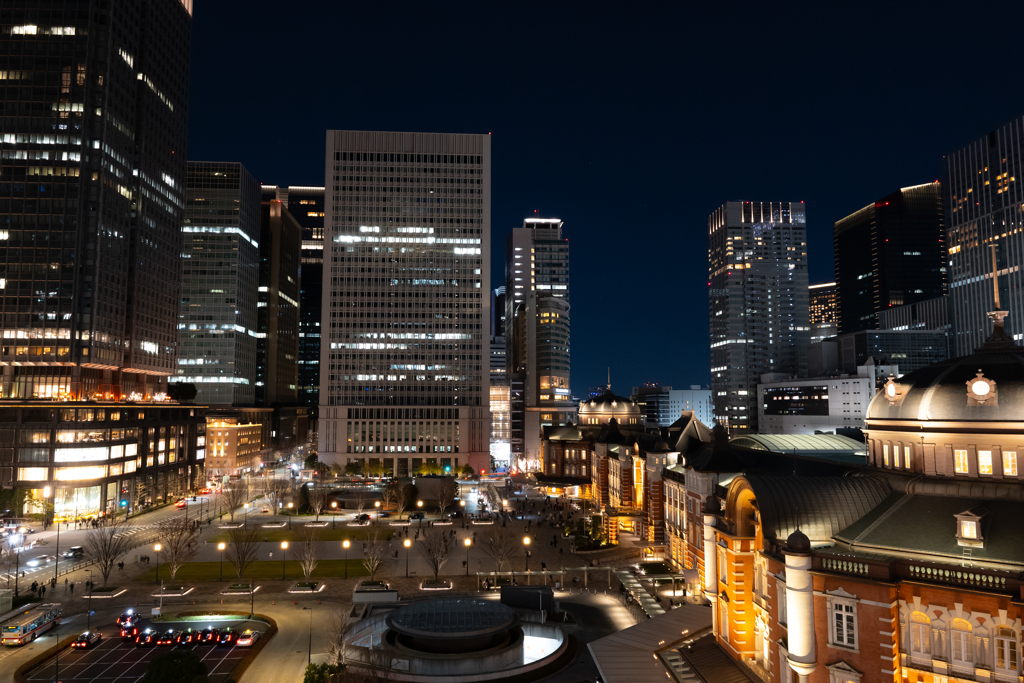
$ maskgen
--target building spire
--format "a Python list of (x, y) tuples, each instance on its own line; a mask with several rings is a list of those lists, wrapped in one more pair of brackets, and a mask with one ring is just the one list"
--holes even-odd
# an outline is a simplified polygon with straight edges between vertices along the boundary
[(1010, 312), (1001, 309), (998, 280), (998, 271), (996, 255), (997, 243), (988, 245), (992, 252), (992, 277), (995, 309), (987, 313), (993, 324), (992, 333), (979, 350), (986, 350), (997, 351), (1016, 347), (1016, 343), (1005, 331), (1004, 321)]
[(607, 383), (606, 387), (609, 392), (611, 391), (610, 370), (610, 365), (607, 369), (608, 374), (607, 377)]

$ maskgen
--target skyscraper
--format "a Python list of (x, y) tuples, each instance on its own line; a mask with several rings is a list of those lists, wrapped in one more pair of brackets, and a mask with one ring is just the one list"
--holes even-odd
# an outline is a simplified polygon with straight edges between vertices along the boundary
[(255, 387), (256, 404), (263, 406), (293, 405), (297, 400), (297, 364), (299, 348), (299, 266), (302, 229), (278, 198), (262, 201), (258, 302), (257, 371)]
[(996, 248), (1000, 307), (1010, 313), (1005, 322), (1006, 332), (1019, 341), (1024, 333), (1024, 298), (1021, 294), (1024, 281), (1020, 266), (1024, 249), (1024, 232), (1022, 214), (1024, 203), (1024, 164), (1024, 116), (986, 135), (947, 157), (948, 178), (947, 205), (949, 240), (951, 320), (954, 335), (953, 356), (970, 354), (990, 335), (992, 324), (984, 313), (994, 308), (992, 246)]
[(319, 440), (321, 458), (344, 464), (376, 460), (398, 475), (408, 474), (427, 461), (454, 468), (469, 464), (478, 470), (489, 467), (489, 365), (490, 139), (488, 135), (347, 131), (327, 131), (324, 257), (330, 271), (324, 275)]
[(113, 0), (107, 3), (61, 3), (21, 0), (0, 6), (0, 137), (4, 149), (0, 165), (0, 307), (4, 337), (2, 398), (36, 398), (147, 395), (163, 390), (166, 376), (173, 372), (179, 275), (180, 225), (183, 210), (191, 17), (188, 7), (177, 0)]
[(508, 378), (505, 339), (504, 335), (505, 307), (505, 287), (501, 286), (491, 291), (490, 358), (489, 368), (490, 376), (490, 405), (492, 425), (490, 441), (490, 451), (493, 466), (503, 468), (510, 466), (510, 387)]
[(171, 382), (194, 383), (198, 390), (197, 401), (214, 405), (251, 405), (255, 402), (257, 320), (261, 227), (261, 192), (259, 184), (241, 164), (232, 162), (188, 162), (186, 215), (181, 230), (184, 236), (181, 264), (183, 281), (180, 309), (178, 369)]
[(834, 255), (838, 300), (838, 326), (840, 334), (878, 328), (878, 313), (888, 308), (939, 297), (946, 293), (947, 280), (944, 218), (941, 184), (935, 182), (900, 189), (837, 221), (834, 226)]
[(522, 380), (522, 403), (512, 403), (512, 424), (522, 423), (523, 437), (513, 436), (511, 443), (511, 456), (514, 461), (524, 457), (529, 461), (539, 459), (542, 426), (564, 424), (575, 412), (569, 387), (570, 371), (570, 328), (569, 243), (562, 233), (561, 219), (529, 218), (520, 227), (513, 229), (506, 242), (505, 313), (506, 362), (509, 376)]
[(809, 301), (810, 343), (816, 343), (837, 334), (837, 318), (838, 308), (836, 282), (809, 285)]
[(805, 205), (801, 202), (765, 202), (731, 201), (714, 211), (709, 218), (709, 302), (712, 386), (716, 416), (722, 424), (735, 433), (756, 433), (757, 424), (756, 389), (763, 373), (801, 374), (806, 371), (806, 350), (809, 334), (809, 317)]

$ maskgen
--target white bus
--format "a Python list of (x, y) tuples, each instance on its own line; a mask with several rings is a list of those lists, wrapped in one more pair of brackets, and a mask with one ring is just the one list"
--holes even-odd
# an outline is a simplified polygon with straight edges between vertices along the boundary
[(20, 645), (34, 641), (37, 637), (59, 624), (62, 613), (61, 604), (44, 604), (18, 615), (2, 625), (2, 644), (9, 646)]

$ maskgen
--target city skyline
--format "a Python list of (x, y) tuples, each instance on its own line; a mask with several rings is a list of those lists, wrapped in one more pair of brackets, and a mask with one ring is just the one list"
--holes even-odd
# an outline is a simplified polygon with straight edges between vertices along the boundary
[[(263, 183), (321, 185), (322, 131), (331, 128), (491, 133), (494, 158), (493, 244), (502, 245), (509, 229), (535, 210), (588, 229), (575, 240), (572, 263), (575, 271), (573, 393), (582, 398), (589, 386), (603, 384), (610, 365), (614, 388), (623, 392), (650, 379), (677, 386), (710, 382), (706, 353), (707, 328), (699, 293), (706, 286), (703, 249), (690, 248), (706, 226), (706, 215), (729, 199), (783, 197), (806, 201), (811, 208), (808, 239), (810, 282), (832, 281), (832, 224), (895, 188), (942, 180), (946, 156), (1021, 115), (1024, 96), (1004, 87), (993, 72), (971, 71), (978, 92), (1000, 93), (981, 106), (955, 97), (936, 108), (937, 98), (966, 67), (945, 46), (942, 36), (959, 36), (958, 51), (985, 50), (983, 15), (943, 11), (944, 2), (929, 13), (877, 4), (821, 8), (745, 6), (741, 24), (727, 7), (710, 7), (691, 17), (682, 6), (613, 19), (599, 6), (582, 13), (569, 8), (525, 5), (512, 13), (496, 6), (439, 12), (410, 7), (398, 22), (381, 6), (338, 7), (312, 2), (307, 9), (321, 17), (292, 49), (254, 68), (244, 61), (247, 37), (261, 30), (272, 4), (197, 3), (194, 20), (197, 69), (192, 78), (190, 146), (197, 157), (242, 160)], [(608, 310), (628, 310), (641, 296), (651, 308), (668, 312), (661, 333), (634, 340), (635, 348), (602, 332)], [(430, 32), (487, 37), (483, 47), (440, 53), (438, 67), (460, 76), (427, 84), (415, 47)], [(255, 95), (269, 77), (309, 97), (300, 108), (266, 109)], [(758, 46), (767, 34), (799, 36), (782, 49), (724, 51), (712, 26), (730, 26), (730, 43)], [(778, 81), (779, 74), (794, 74), (793, 107), (760, 106), (774, 96), (754, 86)], [(381, 56), (372, 33), (345, 31), (346, 40), (336, 41), (335, 26), (389, 25), (389, 51)], [(345, 88), (324, 86), (322, 70), (339, 59), (346, 64)], [(765, 163), (751, 163), (758, 149), (780, 142), (796, 145)], [(855, 28), (867, 17), (883, 17), (866, 36)], [(636, 288), (605, 287), (611, 272)], [(500, 275), (505, 256), (494, 249), (491, 272)], [(656, 286), (642, 280), (656, 272), (673, 280)], [(915, 73), (914, 79), (879, 78), (902, 70)], [(393, 106), (408, 93), (416, 106)], [(231, 80), (234, 97), (223, 96), (224, 83)], [(844, 45), (861, 45), (853, 60)], [(856, 94), (870, 87), (871, 99)], [(537, 116), (547, 108), (558, 116)]]

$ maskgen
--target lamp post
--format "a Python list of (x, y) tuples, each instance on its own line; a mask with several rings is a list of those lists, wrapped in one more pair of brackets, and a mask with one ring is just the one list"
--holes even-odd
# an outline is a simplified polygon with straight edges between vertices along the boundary
[(219, 580), (222, 581), (223, 579), (223, 561), (224, 551), (226, 547), (226, 543), (220, 542), (217, 547), (218, 551), (220, 551), (220, 576)]
[(93, 570), (89, 568), (88, 572), (89, 576), (89, 588), (87, 614), (87, 627), (86, 631), (89, 632), (91, 625), (91, 599), (93, 587)]
[(530, 553), (529, 549), (530, 541), (530, 537), (526, 535), (523, 539), (524, 546), (526, 547), (526, 571), (529, 572), (529, 561)]
[(156, 576), (156, 580), (159, 581), (159, 571), (160, 553), (162, 549), (162, 544), (158, 543), (154, 545), (154, 549), (157, 555)]
[(466, 501), (464, 500), (460, 500), (460, 507), (462, 508), (461, 512), (462, 522), (462, 528), (465, 529), (466, 525), (465, 509)]
[(244, 522), (244, 528), (247, 528), (247, 523), (249, 508), (249, 502), (244, 503), (244, 511), (245, 515)]
[(285, 578), (285, 567), (286, 555), (288, 547), (288, 542), (284, 540), (281, 544), (282, 552), (283, 550), (282, 557), (282, 580), (286, 579)]
[(464, 544), (466, 548), (466, 576), (469, 577), (469, 560), (470, 548), (472, 544), (472, 539), (468, 537), (464, 540)]
[[(55, 491), (53, 492), (54, 502), (53, 522), (55, 522), (57, 529), (56, 528), (55, 557), (56, 555), (54, 578), (54, 586), (56, 586), (56, 580), (58, 576), (58, 567), (60, 559), (59, 544), (60, 523), (57, 519), (56, 510), (56, 496)], [(43, 492), (44, 498), (49, 498), (51, 494), (51, 487), (45, 486)]]
[(309, 641), (308, 650), (307, 665), (311, 663), (311, 645), (312, 621), (313, 607), (304, 607), (301, 609), (310, 611), (309, 634)]
[(409, 539), (405, 539), (403, 543), (406, 550), (406, 560), (407, 558), (406, 567), (406, 578), (409, 578), (409, 550), (412, 544)]
[(349, 553), (348, 553), (350, 545), (350, 541), (347, 539), (342, 542), (342, 545), (345, 551), (345, 574), (344, 578), (347, 579), (348, 577), (347, 566)]
[[(418, 500), (417, 503), (417, 507), (420, 513), (421, 511), (422, 513), (423, 502), (422, 500)], [(423, 521), (423, 517), (421, 514), (419, 521), (419, 526), (422, 527)]]
[(331, 505), (332, 511), (332, 529), (336, 529), (337, 501), (332, 501)]
[(381, 503), (379, 500), (374, 502), (375, 507), (377, 512), (377, 524), (379, 525), (380, 521)]

